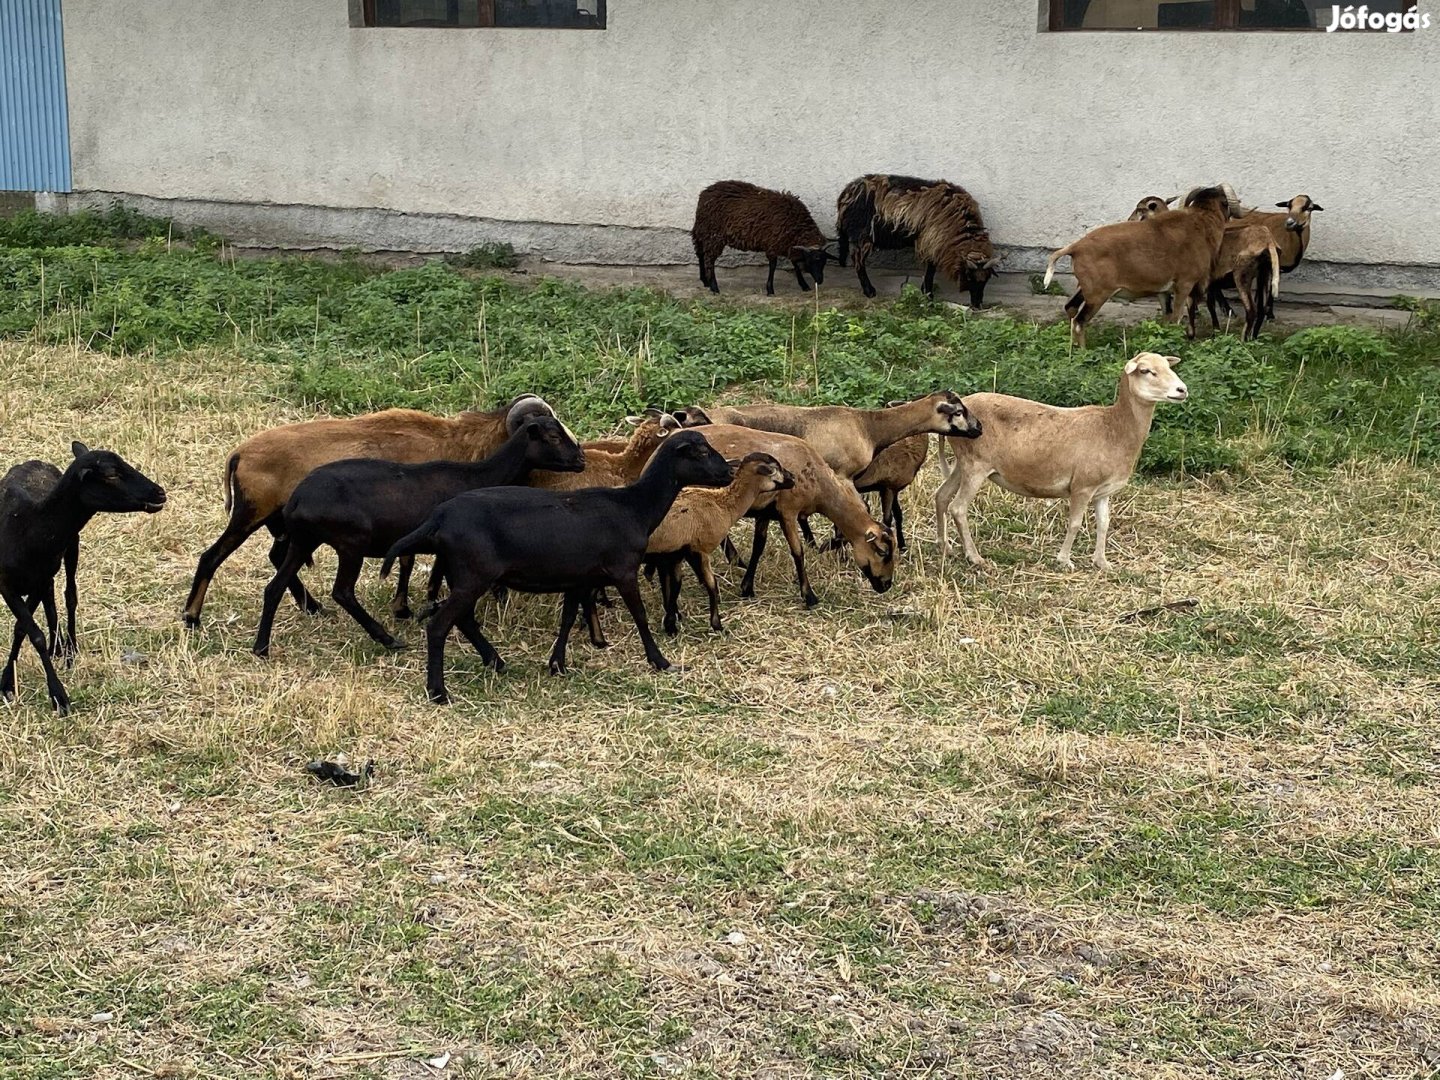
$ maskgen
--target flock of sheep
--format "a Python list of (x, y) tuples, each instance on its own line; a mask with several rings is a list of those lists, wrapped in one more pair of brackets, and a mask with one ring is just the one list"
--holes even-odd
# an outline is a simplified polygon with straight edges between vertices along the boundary
[[(1283, 213), (1244, 207), (1230, 185), (1194, 188), (1185, 196), (1143, 198), (1127, 221), (1099, 228), (1051, 255), (1044, 281), (1049, 286), (1058, 260), (1069, 255), (1079, 288), (1065, 303), (1075, 345), (1085, 347), (1085, 326), (1113, 296), (1164, 296), (1164, 309), (1194, 337), (1197, 306), (1203, 298), (1218, 330), (1217, 303), (1230, 309), (1223, 290), (1235, 289), (1246, 314), (1245, 338), (1257, 336), (1278, 295), (1280, 275), (1297, 267), (1309, 246), (1311, 215), (1323, 209), (1304, 193), (1277, 205)], [(766, 294), (773, 294), (777, 260), (789, 258), (802, 291), (808, 289), (805, 272), (822, 284), (826, 262), (846, 264), (853, 245), (855, 269), (866, 297), (876, 295), (865, 265), (875, 249), (914, 248), (916, 260), (925, 266), (922, 290), (932, 297), (937, 268), (968, 293), (974, 306), (982, 306), (985, 287), (999, 263), (976, 201), (963, 187), (945, 181), (872, 173), (848, 183), (837, 200), (838, 253), (834, 253), (806, 206), (795, 195), (733, 180), (715, 183), (700, 193), (692, 233), (703, 285), (718, 293), (714, 264), (726, 247), (766, 254), (769, 264)]]
[[(298, 576), (320, 546), (332, 547), (339, 561), (330, 596), (378, 643), (393, 650), (401, 645), (358, 601), (354, 589), (365, 559), (383, 559), (382, 576), (399, 564), (392, 616), (409, 619), (409, 586), (415, 555), (434, 555), (427, 607), (427, 696), (445, 704), (444, 649), (455, 627), (497, 673), (505, 664), (480, 629), (476, 609), (487, 592), (563, 593), (562, 616), (548, 665), (552, 674), (564, 673), (569, 632), (583, 611), (593, 645), (605, 646), (597, 604), (612, 587), (628, 608), (652, 667), (669, 668), (650, 631), (638, 578), (643, 569), (657, 579), (668, 633), (678, 630), (681, 563), (689, 565), (708, 593), (710, 627), (720, 630), (719, 591), (710, 560), (742, 516), (755, 520), (754, 542), (740, 592), (751, 597), (771, 522), (778, 522), (792, 556), (804, 604), (817, 604), (805, 566), (810, 516), (825, 516), (873, 589), (888, 590), (904, 540), (899, 494), (914, 481), (934, 434), (945, 479), (935, 500), (942, 550), (947, 516), (957, 522), (968, 559), (983, 563), (968, 526), (967, 505), (987, 480), (1022, 496), (1069, 499), (1068, 528), (1057, 559), (1066, 568), (1087, 507), (1095, 506), (1095, 566), (1105, 570), (1110, 497), (1128, 482), (1160, 401), (1184, 401), (1189, 392), (1173, 370), (1179, 359), (1143, 352), (1124, 364), (1113, 404), (1064, 409), (1002, 394), (939, 392), (879, 409), (769, 405), (647, 410), (628, 439), (579, 443), (543, 399), (526, 394), (500, 410), (446, 418), (404, 409), (285, 425), (254, 434), (229, 454), (223, 475), (228, 527), (200, 559), (184, 612), (186, 626), (198, 630), (208, 586), (220, 565), (261, 527), (271, 533), (274, 576), (267, 586), (253, 652), (268, 655), (274, 616), (287, 591), (307, 613), (321, 609)], [(94, 513), (157, 512), (166, 505), (166, 492), (117, 455), (75, 442), (65, 471), (43, 462), (24, 462), (0, 479), (0, 595), (15, 618), (14, 638), (0, 681), (0, 697), (14, 699), (16, 660), (26, 639), (42, 660), (51, 702), (62, 715), (71, 705), (53, 661), (74, 661), (79, 534)], [(62, 564), (66, 570), (66, 625), (60, 624), (53, 588)], [(879, 492), (883, 520), (874, 520), (861, 492)], [(51, 631), (47, 640), (34, 616), (42, 607)]]

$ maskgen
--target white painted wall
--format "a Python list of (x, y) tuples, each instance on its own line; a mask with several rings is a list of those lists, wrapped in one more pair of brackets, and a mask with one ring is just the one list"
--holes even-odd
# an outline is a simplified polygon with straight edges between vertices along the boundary
[[(998, 244), (1049, 249), (1126, 213), (1140, 196), (1225, 178), (1249, 201), (1273, 202), (1304, 190), (1328, 209), (1317, 220), (1311, 255), (1322, 260), (1440, 267), (1440, 7), (1432, 30), (1403, 35), (1296, 33), (1045, 33), (1037, 0), (610, 0), (607, 31), (352, 29), (347, 0), (64, 0), (75, 187), (174, 199), (392, 210), (504, 221), (688, 229), (697, 190), (715, 179), (736, 177), (795, 190), (830, 231), (835, 195), (847, 179), (870, 170), (951, 178), (977, 195)], [(675, 252), (678, 233), (655, 248)], [(646, 246), (619, 245), (630, 258)]]

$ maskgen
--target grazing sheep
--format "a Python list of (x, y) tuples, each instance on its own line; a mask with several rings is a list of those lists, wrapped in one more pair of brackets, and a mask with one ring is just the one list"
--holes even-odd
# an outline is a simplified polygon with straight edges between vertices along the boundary
[(392, 544), (419, 526), (436, 506), (468, 490), (523, 483), (532, 470), (580, 471), (583, 463), (581, 449), (556, 418), (536, 415), (524, 421), (499, 450), (480, 462), (436, 461), (409, 465), (373, 459), (349, 459), (318, 467), (297, 486), (281, 514), (288, 545), (284, 561), (265, 590), (262, 613), (253, 650), (256, 656), (267, 657), (275, 614), (294, 574), (310, 563), (315, 550), (323, 544), (335, 549), (339, 562), (331, 596), (376, 641), (388, 649), (400, 649), (401, 645), (363, 608), (353, 591), (366, 557), (382, 557)]
[(763, 188), (743, 181), (720, 181), (704, 189), (698, 199), (691, 236), (699, 263), (700, 281), (716, 294), (720, 291), (715, 273), (716, 261), (727, 247), (766, 254), (768, 261), (767, 295), (774, 295), (774, 277), (780, 257), (790, 258), (801, 291), (810, 291), (803, 271), (808, 271), (818, 285), (823, 283), (825, 262), (835, 257), (825, 250), (826, 240), (803, 202), (791, 193)]
[[(438, 460), (477, 460), (497, 450), (527, 416), (555, 414), (549, 405), (535, 395), (523, 395), (501, 410), (487, 413), (467, 412), (451, 420), (408, 409), (391, 409), (355, 418), (315, 420), (268, 429), (245, 440), (228, 456), (224, 478), (225, 506), (231, 517), (222, 535), (201, 556), (183, 615), (186, 627), (198, 629), (209, 584), (220, 565), (263, 525), (272, 533), (271, 563), (278, 569), (285, 557), (285, 543), (279, 515), (297, 485), (315, 468), (339, 460), (370, 457), (404, 463)], [(409, 560), (403, 564), (392, 611), (398, 619), (408, 617)], [(319, 603), (306, 591), (297, 574), (290, 584), (296, 603), (311, 614), (321, 611)]]
[(927, 457), (930, 440), (927, 435), (915, 435), (890, 445), (881, 451), (864, 471), (855, 478), (856, 489), (861, 493), (877, 492), (880, 500), (882, 523), (894, 532), (898, 548), (902, 553), (908, 549), (903, 529), (903, 509), (900, 496), (914, 481)]
[(502, 672), (504, 664), (475, 621), (475, 605), (485, 592), (497, 585), (525, 592), (563, 592), (562, 622), (548, 663), (552, 675), (564, 673), (567, 639), (581, 607), (597, 589), (613, 585), (627, 604), (651, 665), (661, 671), (670, 667), (651, 635), (636, 577), (651, 533), (660, 525), (684, 486), (724, 487), (731, 481), (730, 467), (699, 432), (681, 432), (666, 440), (640, 478), (629, 486), (556, 493), (528, 488), (499, 488), (468, 492), (437, 507), (420, 527), (391, 547), (386, 558), (429, 552), (437, 554), (446, 567), (452, 590), (427, 625), (427, 694), (435, 704), (449, 702), (443, 672), (445, 642), (451, 628), (457, 625), (488, 666)]
[(32, 614), (48, 597), (53, 610), (54, 578), (62, 563), (78, 550), (78, 535), (96, 513), (158, 512), (165, 506), (167, 493), (112, 451), (90, 449), (78, 440), (72, 443), (73, 460), (56, 482), (39, 498), (32, 494), (34, 478), (46, 472), (29, 462), (22, 469), (18, 484), (0, 479), (0, 597), (14, 616), (15, 626), (9, 657), (0, 678), (0, 697), (12, 701), (15, 689), (15, 666), (23, 641), (28, 637), (44, 668), (50, 700), (61, 716), (69, 712), (70, 700), (55, 671), (51, 657), (52, 645), (47, 643)]
[(1071, 317), (1072, 344), (1084, 349), (1086, 325), (1111, 297), (1121, 290), (1135, 297), (1157, 295), (1172, 290), (1176, 298), (1175, 322), (1188, 318), (1187, 336), (1194, 338), (1195, 306), (1210, 282), (1211, 267), (1221, 245), (1226, 222), (1235, 203), (1233, 193), (1224, 187), (1198, 188), (1186, 198), (1183, 209), (1138, 221), (1128, 221), (1100, 227), (1050, 256), (1044, 281), (1047, 287), (1053, 279), (1057, 261), (1068, 255), (1080, 289), (1066, 302), (1065, 311)]
[(701, 429), (711, 445), (731, 459), (764, 452), (778, 461), (795, 482), (790, 488), (759, 496), (746, 516), (755, 520), (755, 537), (751, 557), (741, 587), (741, 596), (752, 597), (760, 558), (766, 546), (770, 521), (778, 521), (792, 555), (798, 585), (806, 608), (819, 603), (807, 574), (799, 521), (815, 513), (829, 518), (851, 546), (857, 566), (876, 592), (886, 592), (893, 584), (895, 548), (892, 535), (872, 517), (853, 484), (837, 476), (808, 441), (791, 435), (731, 425), (712, 425)]
[(946, 549), (946, 515), (953, 516), (960, 529), (966, 557), (976, 566), (985, 564), (970, 534), (967, 506), (988, 479), (1010, 492), (1036, 498), (1069, 498), (1068, 528), (1056, 560), (1066, 569), (1074, 569), (1070, 552), (1088, 506), (1094, 502), (1097, 541), (1092, 561), (1101, 571), (1109, 568), (1105, 553), (1108, 536), (1110, 497), (1127, 484), (1149, 433), (1156, 405), (1163, 401), (1185, 401), (1189, 391), (1172, 370), (1180, 358), (1143, 352), (1126, 363), (1113, 405), (1062, 408), (997, 393), (970, 394), (966, 403), (986, 426), (986, 438), (974, 441), (949, 440), (956, 461), (947, 471), (942, 447), (939, 457), (945, 478), (935, 500), (940, 549)]
[(877, 294), (866, 270), (867, 259), (874, 249), (914, 247), (917, 260), (926, 266), (922, 291), (933, 298), (935, 273), (939, 268), (963, 290), (968, 290), (973, 307), (982, 307), (985, 287), (999, 263), (976, 201), (964, 188), (944, 181), (885, 174), (869, 174), (848, 183), (837, 201), (837, 228), (839, 235), (839, 262), (845, 263), (850, 244), (856, 244), (855, 265), (862, 290), (868, 298)]
[(739, 519), (751, 510), (759, 495), (793, 487), (795, 479), (768, 453), (749, 453), (735, 465), (735, 474), (729, 486), (721, 490), (693, 489), (682, 492), (660, 526), (651, 534), (646, 551), (646, 567), (659, 569), (659, 584), (665, 609), (664, 628), (671, 636), (678, 631), (679, 563), (683, 557), (708, 593), (710, 625), (717, 632), (723, 629), (719, 614), (719, 591), (709, 557)]

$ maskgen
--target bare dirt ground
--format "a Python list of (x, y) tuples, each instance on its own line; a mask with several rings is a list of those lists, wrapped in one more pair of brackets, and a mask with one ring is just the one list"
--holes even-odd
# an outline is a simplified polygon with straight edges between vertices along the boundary
[[(521, 598), (482, 617), (512, 669), (496, 678), (452, 643), (449, 709), (424, 702), (420, 651), (382, 656), (348, 619), (281, 612), (270, 662), (248, 653), (268, 564), (257, 540), (222, 568), (198, 635), (178, 623), (195, 557), (224, 524), (218, 480), (226, 451), (248, 433), (299, 415), (274, 401), (268, 373), (220, 351), (160, 359), (0, 344), (0, 461), (62, 457), (72, 437), (118, 450), (171, 490), (161, 515), (97, 519), (84, 535), (80, 662), (66, 677), (77, 710), (65, 720), (49, 712), (34, 656), (22, 658), (19, 700), (0, 713), (0, 1075), (7, 1077), (1136, 1077), (1421, 1077), (1440, 1065), (1440, 984), (1435, 931), (1440, 882), (1440, 560), (1440, 473), (1396, 463), (1360, 463), (1328, 473), (1136, 484), (1117, 499), (1111, 575), (1056, 570), (1057, 509), (992, 491), (977, 501), (978, 540), (996, 564), (980, 574), (934, 548), (931, 472), (908, 497), (914, 541), (893, 591), (878, 596), (835, 557), (814, 556), (821, 608), (801, 610), (783, 550), (765, 560), (758, 600), (740, 603), (726, 574), (725, 635), (708, 634), (692, 584), (681, 636), (666, 647), (682, 674), (651, 675), (625, 620), (608, 615), (613, 649), (576, 644), (568, 679), (543, 674), (555, 603)], [(300, 768), (312, 756), (377, 760), (374, 782), (355, 791), (316, 786)], [(384, 612), (387, 589), (367, 572), (364, 602)], [(1197, 606), (1125, 619), (1127, 613), (1184, 598)], [(321, 592), (333, 563), (322, 555), (309, 577)]]

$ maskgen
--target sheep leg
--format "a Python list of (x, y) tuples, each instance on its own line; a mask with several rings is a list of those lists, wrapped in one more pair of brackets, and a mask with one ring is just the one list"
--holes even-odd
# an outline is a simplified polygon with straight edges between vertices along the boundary
[[(296, 543), (284, 543), (284, 554), (276, 573), (264, 591), (262, 613), (252, 651), (258, 657), (268, 656), (273, 623), (280, 602), (299, 569), (314, 552), (316, 544), (306, 550), (304, 545)], [(283, 542), (277, 541), (277, 548)]]
[(43, 611), (50, 634), (48, 644), (52, 657), (58, 656), (58, 652), (62, 630), (59, 619), (52, 580), (51, 584), (40, 597), (40, 606)]
[(809, 546), (818, 550), (819, 546), (811, 530), (807, 516), (799, 518), (799, 526), (804, 539)]
[(582, 600), (582, 594), (588, 594), (588, 590), (571, 590), (564, 593), (561, 617), (556, 638), (548, 662), (549, 675), (562, 675), (566, 673), (566, 653), (569, 637), (577, 617)]
[(719, 592), (718, 583), (713, 571), (708, 554), (695, 552), (687, 552), (686, 559), (697, 578), (707, 591), (709, 602), (709, 620), (712, 631), (723, 632), (723, 627), (719, 613)]
[(398, 570), (395, 594), (391, 602), (391, 616), (398, 620), (407, 620), (413, 615), (408, 603), (408, 594), (414, 567), (414, 556), (401, 556), (398, 560)]
[(67, 715), (70, 707), (70, 700), (54, 668), (45, 637), (33, 617), (32, 610), (27, 601), (11, 588), (0, 585), (0, 597), (10, 609), (16, 620), (16, 632), (26, 637), (39, 656), (46, 676), (49, 697), (59, 716)]
[(877, 292), (868, 274), (866, 267), (866, 261), (873, 246), (863, 240), (856, 250), (855, 261), (857, 275), (864, 295), (868, 298), (876, 297)]
[(893, 528), (896, 538), (898, 550), (902, 552), (907, 550), (907, 543), (903, 529), (903, 510), (899, 491), (893, 488), (886, 487), (881, 490), (880, 496), (882, 509), (882, 524)]
[[(79, 543), (78, 537), (64, 553), (64, 564), (66, 575), (64, 594), (66, 609), (66, 626), (63, 635), (57, 634), (52, 644), (52, 654), (64, 660), (67, 668), (71, 667), (78, 652), (78, 639), (76, 623), (76, 616), (78, 605), (78, 595), (76, 579), (78, 569)], [(53, 588), (50, 601), (53, 607)]]
[[(270, 560), (277, 569), (285, 562), (290, 542), (284, 534), (282, 521), (276, 515), (265, 523), (274, 538), (269, 555)], [(297, 606), (308, 615), (317, 615), (323, 613), (323, 607), (308, 591), (299, 578), (298, 571), (291, 577), (288, 588)]]
[(1113, 291), (1096, 299), (1087, 296), (1082, 298), (1082, 303), (1072, 319), (1072, 342), (1078, 349), (1086, 349), (1086, 328), (1088, 324), (1109, 299), (1114, 295)]
[(377, 643), (392, 651), (399, 651), (405, 647), (397, 640), (365, 610), (355, 595), (354, 588), (363, 566), (364, 557), (351, 553), (339, 553), (339, 563), (331, 593), (332, 599), (354, 619)]
[(754, 585), (756, 573), (768, 539), (768, 532), (771, 516), (767, 514), (756, 518), (754, 536), (749, 565), (742, 580), (740, 594), (742, 598), (753, 598), (755, 594)]
[(810, 292), (810, 286), (803, 274), (800, 263), (792, 261), (794, 272), (802, 292)]
[[(427, 584), (426, 597), (426, 602), (414, 615), (416, 619), (424, 620), (431, 617), (439, 607), (439, 595), (445, 580), (445, 573), (441, 556), (437, 555), (432, 565)], [(502, 599), (497, 596), (497, 600)]]
[(766, 295), (774, 296), (774, 279), (778, 261), (778, 257), (770, 256), (768, 259), (768, 275), (765, 290)]
[(1253, 281), (1237, 273), (1235, 278), (1238, 294), (1245, 316), (1245, 325), (1241, 340), (1249, 340), (1253, 337), (1252, 330), (1255, 320), (1255, 301), (1253, 293)]
[(219, 567), (231, 555), (260, 527), (260, 523), (244, 520), (242, 514), (236, 512), (219, 538), (200, 557), (190, 593), (183, 612), (183, 622), (188, 629), (198, 629), (201, 622), (201, 614), (210, 583)]
[(988, 478), (988, 473), (977, 472), (963, 477), (956, 496), (956, 500), (952, 505), (951, 513), (961, 534), (962, 544), (967, 560), (974, 566), (983, 566), (986, 562), (979, 552), (970, 529), (968, 517), (968, 507)]
[(716, 274), (716, 265), (718, 258), (723, 252), (723, 246), (717, 249), (707, 248), (702, 255), (702, 272), (708, 274), (708, 287), (712, 293), (718, 294), (720, 291)]
[(615, 583), (635, 624), (643, 645), (647, 660), (658, 672), (667, 670), (672, 666), (660, 651), (650, 630), (644, 605), (635, 576), (626, 576)]
[(1094, 505), (1094, 515), (1096, 530), (1095, 548), (1092, 558), (1093, 565), (1100, 571), (1107, 571), (1111, 568), (1106, 556), (1106, 550), (1108, 542), (1110, 499), (1108, 495), (1096, 499)]
[(738, 551), (731, 537), (727, 534), (723, 539), (721, 545), (722, 552), (728, 561), (733, 565), (738, 566), (743, 569), (747, 567), (744, 560), (740, 558)]
[(485, 664), (498, 674), (504, 672), (506, 665), (497, 652), (481, 632), (473, 609), (456, 618), (456, 626), (482, 659)]
[(678, 604), (681, 590), (681, 582), (678, 569), (679, 563), (678, 556), (658, 562), (658, 582), (661, 594), (663, 611), (663, 628), (666, 634), (672, 636), (677, 635), (680, 616)]
[(1058, 564), (1069, 571), (1075, 569), (1071, 554), (1072, 546), (1083, 524), (1084, 516), (1092, 494), (1090, 490), (1079, 491), (1071, 490), (1066, 534), (1056, 558)]
[(608, 648), (610, 644), (605, 637), (600, 621), (594, 593), (587, 593), (585, 598), (582, 602), (582, 611), (585, 617), (590, 641), (593, 647), (597, 649)]
[[(26, 635), (18, 619), (15, 624), (10, 652), (4, 668), (0, 675), (0, 699), (11, 702), (15, 695), (15, 666)], [(36, 602), (31, 600), (29, 607), (33, 618)], [(53, 612), (53, 595), (49, 606)]]
[(804, 605), (807, 609), (815, 607), (819, 601), (811, 586), (805, 564), (804, 551), (796, 522), (788, 516), (781, 516), (780, 521), (782, 532), (790, 548)]
[(926, 268), (921, 287), (922, 292), (929, 298), (933, 300), (934, 296), (934, 282), (936, 270), (936, 264), (932, 262), (926, 264)]

